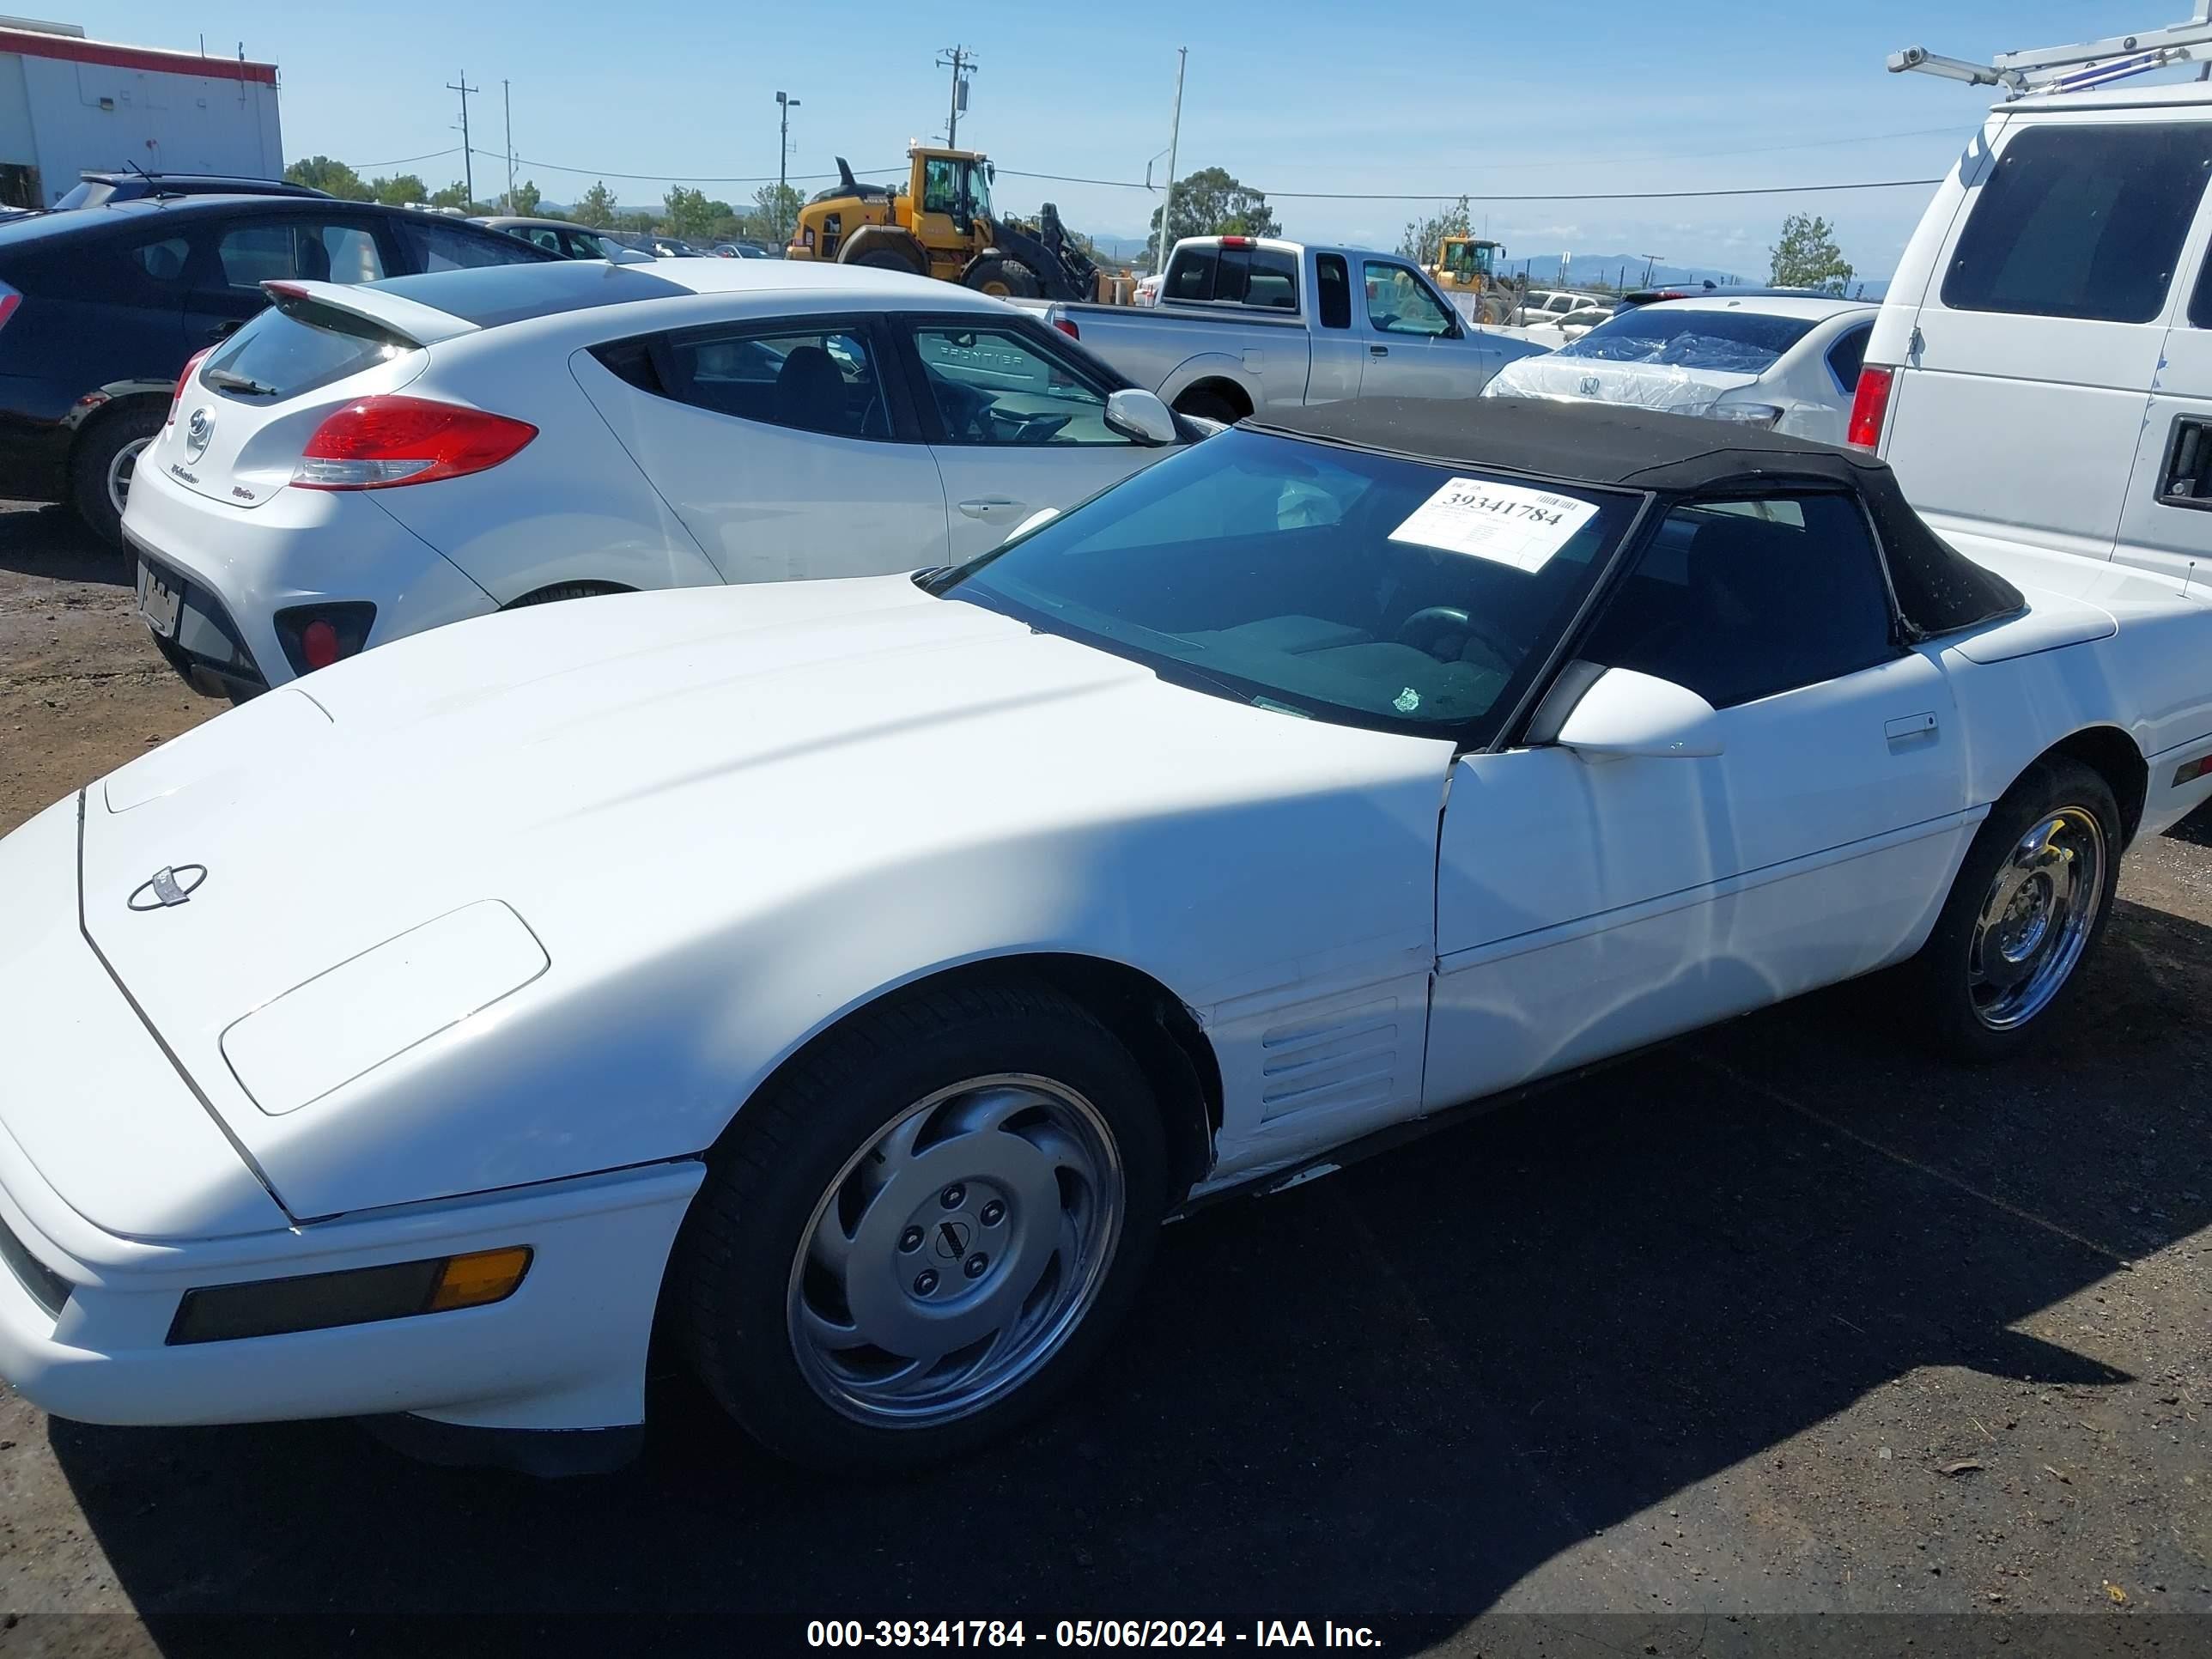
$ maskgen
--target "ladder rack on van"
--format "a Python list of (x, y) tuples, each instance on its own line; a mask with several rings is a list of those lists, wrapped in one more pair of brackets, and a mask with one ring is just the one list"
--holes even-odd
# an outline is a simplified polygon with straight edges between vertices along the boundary
[(1917, 46), (1889, 55), (1886, 64), (1890, 72), (1920, 71), (1972, 84), (2002, 88), (2008, 99), (2084, 91), (2178, 63), (2197, 61), (2208, 65), (2199, 78), (2212, 77), (2212, 0), (2197, 0), (2193, 17), (2183, 23), (2089, 42), (1997, 54), (1989, 65), (1934, 54)]

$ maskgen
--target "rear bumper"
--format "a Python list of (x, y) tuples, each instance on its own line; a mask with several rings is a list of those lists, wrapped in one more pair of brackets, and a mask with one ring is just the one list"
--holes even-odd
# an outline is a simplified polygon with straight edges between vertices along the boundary
[(123, 532), (135, 550), (182, 578), (201, 628), (163, 646), (165, 656), (199, 690), (245, 695), (295, 678), (273, 622), (277, 611), (320, 603), (368, 602), (377, 608), (367, 647), (498, 609), (495, 601), (455, 566), (392, 517), (368, 495), (283, 489), (258, 507), (239, 507), (202, 495), (165, 475), (158, 450), (150, 452), (134, 478)]

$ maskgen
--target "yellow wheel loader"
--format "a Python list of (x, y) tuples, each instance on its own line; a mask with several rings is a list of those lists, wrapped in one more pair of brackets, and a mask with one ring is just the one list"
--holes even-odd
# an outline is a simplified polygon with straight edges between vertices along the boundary
[(904, 187), (859, 183), (843, 156), (836, 158), (841, 183), (817, 194), (803, 207), (786, 252), (788, 258), (823, 260), (904, 270), (957, 283), (998, 297), (1091, 301), (1108, 296), (1100, 270), (1066, 234), (1054, 204), (1046, 204), (1035, 224), (995, 216), (989, 198), (994, 171), (987, 156), (972, 152), (916, 146), (909, 149), (910, 175)]

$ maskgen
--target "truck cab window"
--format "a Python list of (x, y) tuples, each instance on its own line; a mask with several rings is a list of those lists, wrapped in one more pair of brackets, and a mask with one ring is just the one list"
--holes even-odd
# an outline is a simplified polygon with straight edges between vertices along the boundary
[(1320, 325), (1330, 329), (1347, 329), (1351, 323), (1351, 296), (1347, 263), (1342, 256), (1336, 254), (1322, 254), (1316, 256), (1316, 286)]

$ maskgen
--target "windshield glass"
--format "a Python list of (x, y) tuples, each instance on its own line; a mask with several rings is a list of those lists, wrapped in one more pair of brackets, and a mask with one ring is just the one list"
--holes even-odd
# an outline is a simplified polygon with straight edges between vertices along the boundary
[(1002, 611), (1038, 628), (1150, 665), (1169, 680), (1291, 713), (1389, 730), (1491, 742), (1588, 596), (1611, 550), (1626, 532), (1642, 497), (1403, 459), (1261, 432), (1231, 431), (1207, 440), (969, 565), (927, 580), (932, 592)]
[(1656, 305), (1615, 314), (1612, 320), (1557, 352), (1558, 356), (1648, 363), (1753, 374), (1762, 374), (1813, 328), (1813, 320), (1746, 312), (1681, 308)]

